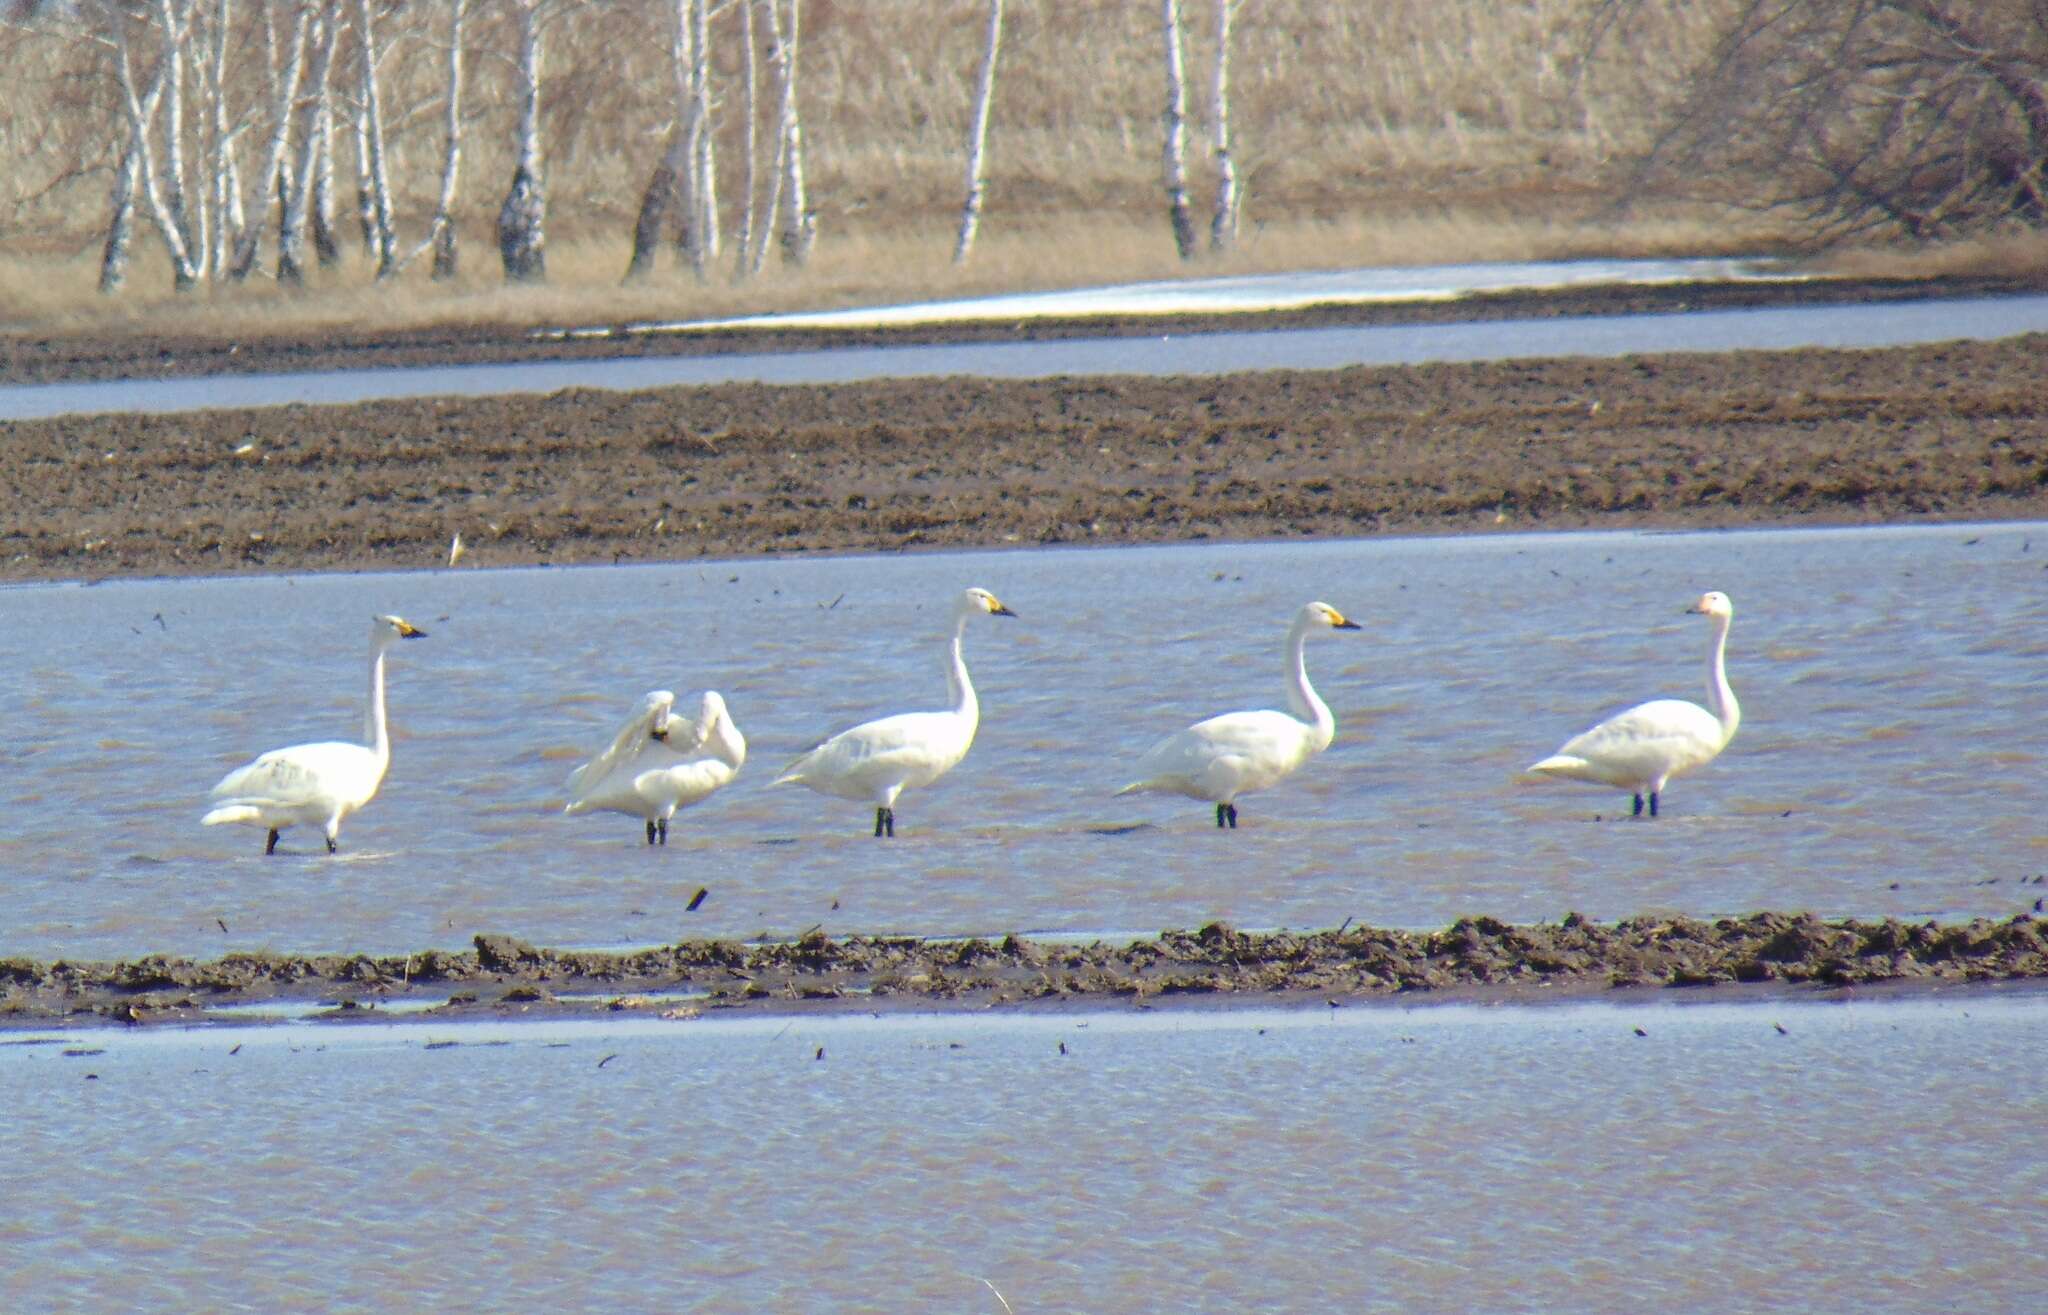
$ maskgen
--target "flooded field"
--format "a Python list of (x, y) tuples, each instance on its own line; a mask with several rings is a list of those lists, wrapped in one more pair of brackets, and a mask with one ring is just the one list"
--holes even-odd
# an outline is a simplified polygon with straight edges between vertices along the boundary
[(0, 1046), (0, 1180), (9, 1188), (0, 1297), (11, 1309), (370, 1310), (402, 1290), (409, 1305), (452, 1309), (793, 1310), (1415, 1310), (1574, 1311), (1840, 1309), (1887, 1315), (1951, 1308), (2018, 1313), (2036, 1305), (2048, 1168), (2032, 1153), (2048, 1084), (2048, 1003), (2034, 990), (1891, 1003), (1484, 1009), (1441, 1007), (711, 1022), (52, 1034)]
[[(1440, 926), (1469, 913), (1520, 922), (1672, 911), (1703, 918), (1763, 908), (1900, 919), (2003, 917), (2031, 908), (2048, 834), (2033, 800), (2048, 735), (2037, 715), (2048, 528), (2013, 526), (1655, 535), (1598, 534), (832, 558), (616, 568), (112, 582), (0, 589), (0, 660), (15, 676), (0, 759), (0, 861), (11, 884), (0, 953), (47, 959), (262, 950), (406, 953), (496, 931), (555, 946), (637, 946), (687, 936), (1118, 934), (1227, 921), (1239, 927)], [(1109, 797), (1154, 739), (1212, 712), (1281, 704), (1281, 635), (1294, 606), (1316, 596), (1364, 625), (1311, 641), (1307, 668), (1339, 724), (1334, 746), (1287, 783), (1241, 802), (1242, 828), (1219, 834), (1206, 804), (1166, 797)], [(392, 657), (393, 766), (381, 796), (343, 829), (338, 857), (300, 829), (266, 860), (260, 831), (197, 825), (211, 783), (262, 748), (360, 733), (368, 616), (392, 610), (432, 632)], [(871, 716), (942, 704), (945, 610), (967, 583), (993, 588), (1021, 617), (971, 627), (965, 651), (982, 699), (982, 731), (965, 763), (934, 787), (905, 794), (894, 843), (872, 840), (872, 809), (768, 782), (821, 735)], [(1728, 663), (1745, 722), (1721, 759), (1670, 787), (1657, 822), (1626, 822), (1621, 792), (1516, 782), (1519, 770), (1604, 714), (1647, 697), (1702, 697), (1705, 624), (1680, 611), (1708, 587), (1736, 601)], [(559, 816), (567, 772), (604, 742), (644, 690), (721, 690), (752, 749), (736, 783), (676, 819), (667, 848), (650, 850), (633, 818)]]

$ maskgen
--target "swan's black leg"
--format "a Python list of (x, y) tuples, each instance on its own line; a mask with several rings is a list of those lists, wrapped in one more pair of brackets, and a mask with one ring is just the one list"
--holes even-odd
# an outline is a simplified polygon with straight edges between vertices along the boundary
[(646, 843), (650, 846), (656, 845), (657, 828), (654, 820), (650, 819), (645, 822), (646, 838)]
[(1220, 829), (1227, 827), (1227, 812), (1229, 805), (1219, 802), (1216, 806), (1216, 826)]
[(265, 851), (266, 856), (273, 855), (280, 838), (280, 832), (273, 827), (268, 833)]
[(1236, 829), (1238, 824), (1238, 813), (1234, 804), (1225, 805), (1227, 812), (1228, 824), (1230, 829)]
[(658, 819), (659, 843), (665, 847), (668, 833), (668, 828), (666, 818)]
[(1633, 795), (1633, 807), (1632, 816), (1641, 816), (1644, 811), (1644, 797), (1640, 794)]
[(893, 809), (886, 806), (877, 808), (874, 836), (880, 838), (886, 834), (891, 839), (894, 835), (894, 822)]
[(326, 840), (327, 851), (331, 854), (338, 853), (338, 845), (335, 837), (329, 836)]
[(1654, 818), (1658, 816), (1658, 792), (1652, 791), (1649, 796), (1649, 815)]

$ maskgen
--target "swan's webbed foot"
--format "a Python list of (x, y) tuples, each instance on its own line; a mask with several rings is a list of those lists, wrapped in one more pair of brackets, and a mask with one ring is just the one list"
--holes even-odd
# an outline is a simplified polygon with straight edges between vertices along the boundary
[(657, 821), (658, 832), (660, 845), (665, 847), (668, 834), (667, 820), (663, 818)]
[(265, 856), (273, 855), (280, 838), (280, 833), (278, 829), (272, 828), (268, 832), (265, 850)]
[(650, 818), (645, 824), (646, 836), (646, 843), (650, 846), (656, 845), (657, 831), (656, 822)]
[(338, 852), (338, 845), (335, 837), (330, 835), (326, 839), (326, 846), (329, 854), (334, 854)]
[(1219, 803), (1216, 807), (1216, 824), (1219, 829), (1226, 828), (1233, 829), (1237, 828), (1237, 811), (1233, 803)]
[(1640, 794), (1633, 795), (1633, 805), (1632, 816), (1639, 817), (1643, 814), (1645, 806), (1644, 797)]
[(892, 808), (884, 806), (877, 809), (874, 836), (879, 839), (885, 835), (893, 839), (894, 831), (894, 820)]

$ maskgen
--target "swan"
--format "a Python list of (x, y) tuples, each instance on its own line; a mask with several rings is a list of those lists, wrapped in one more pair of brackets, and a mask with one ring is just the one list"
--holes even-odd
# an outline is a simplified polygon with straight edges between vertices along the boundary
[(1725, 675), (1725, 645), (1734, 609), (1729, 598), (1721, 592), (1708, 592), (1685, 612), (1710, 617), (1712, 627), (1707, 666), (1707, 708), (1676, 698), (1646, 702), (1611, 717), (1565, 743), (1556, 753), (1533, 764), (1527, 771), (1538, 776), (1614, 786), (1633, 792), (1633, 816), (1642, 815), (1647, 794), (1649, 816), (1658, 816), (1660, 792), (1671, 777), (1712, 760), (1730, 743), (1740, 724), (1741, 709)]
[(398, 616), (382, 615), (373, 618), (370, 636), (369, 693), (365, 727), (370, 744), (334, 741), (303, 744), (270, 751), (225, 776), (211, 791), (213, 806), (201, 819), (203, 824), (248, 823), (268, 827), (265, 855), (275, 852), (281, 829), (298, 823), (322, 825), (329, 853), (336, 853), (340, 823), (375, 797), (390, 762), (390, 747), (386, 714), (384, 665), (386, 651), (399, 640), (422, 638), (427, 634)]
[(1227, 713), (1202, 721), (1158, 743), (1138, 763), (1139, 778), (1115, 792), (1120, 795), (1142, 792), (1174, 793), (1215, 803), (1217, 827), (1237, 827), (1236, 797), (1275, 785), (1331, 743), (1336, 725), (1329, 709), (1312, 688), (1305, 670), (1304, 647), (1308, 634), (1322, 629), (1357, 630), (1361, 627), (1324, 602), (1310, 602), (1297, 611), (1286, 637), (1289, 713), (1267, 710)]
[(679, 808), (699, 802), (733, 780), (746, 758), (746, 743), (718, 692), (705, 691), (695, 721), (673, 714), (674, 693), (662, 689), (647, 694), (607, 748), (572, 774), (567, 782), (571, 797), (563, 811), (568, 816), (595, 810), (615, 811), (644, 819), (648, 845), (666, 844), (669, 820)]
[(773, 784), (798, 783), (824, 794), (873, 804), (876, 808), (875, 837), (894, 836), (893, 805), (902, 789), (930, 784), (964, 759), (978, 727), (979, 707), (962, 655), (962, 641), (969, 619), (979, 615), (1014, 617), (1015, 613), (984, 588), (968, 588), (953, 607), (953, 631), (948, 654), (947, 679), (954, 706), (944, 711), (900, 714), (863, 723), (823, 741), (789, 765)]

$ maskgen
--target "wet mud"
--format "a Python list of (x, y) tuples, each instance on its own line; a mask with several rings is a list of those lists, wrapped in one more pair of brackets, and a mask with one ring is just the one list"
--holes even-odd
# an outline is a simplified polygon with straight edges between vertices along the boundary
[(790, 943), (692, 941), (622, 953), (550, 950), (506, 936), (477, 935), (471, 949), (386, 957), (244, 953), (205, 962), (156, 956), (112, 964), (0, 960), (0, 1028), (205, 1022), (222, 1005), (313, 1004), (318, 1021), (389, 1021), (394, 1004), (427, 1005), (415, 1018), (461, 1020), (627, 1013), (683, 1019), (724, 1012), (1159, 1006), (1166, 1003), (1330, 1004), (1443, 997), (1519, 1002), (1654, 988), (1695, 990), (1765, 985), (1794, 990), (1836, 990), (1892, 984), (1983, 984), (2048, 978), (2048, 922), (2028, 915), (1951, 924), (1819, 919), (1809, 914), (1759, 913), (1711, 921), (1648, 917), (1601, 925), (1571, 914), (1557, 924), (1511, 925), (1482, 916), (1428, 934), (1351, 926), (1318, 932), (1243, 933), (1220, 923), (1118, 945), (1029, 939), (932, 940), (810, 934)]
[(799, 387), (736, 385), (630, 393), (578, 390), (538, 398), (432, 399), (166, 415), (76, 417), (0, 424), (0, 579), (440, 567), (459, 531), (471, 566), (562, 564), (951, 547), (1274, 539), (1561, 528), (1686, 528), (2048, 517), (2048, 396), (2039, 371), (2048, 338), (1865, 351), (1794, 351), (1262, 373), (1208, 379), (928, 380)]

